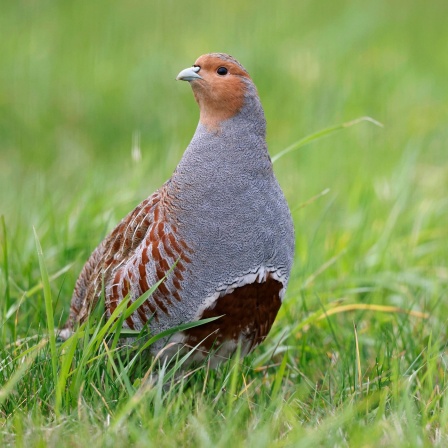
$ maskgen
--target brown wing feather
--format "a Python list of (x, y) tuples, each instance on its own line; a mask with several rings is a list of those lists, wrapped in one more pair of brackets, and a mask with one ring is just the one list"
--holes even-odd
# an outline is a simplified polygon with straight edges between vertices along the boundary
[(143, 325), (153, 315), (157, 320), (157, 311), (167, 313), (173, 299), (180, 300), (179, 293), (181, 289), (182, 273), (185, 269), (184, 263), (190, 261), (187, 254), (191, 249), (176, 237), (177, 227), (170, 220), (172, 204), (166, 194), (166, 189), (162, 187), (128, 214), (94, 251), (84, 266), (76, 283), (71, 305), (70, 317), (66, 327), (71, 328), (77, 323), (83, 322), (97, 303), (104, 285), (106, 311), (110, 315), (122, 299), (130, 292), (132, 297), (137, 297), (149, 289), (154, 283), (163, 278), (172, 265), (177, 261), (176, 268), (169, 280), (160, 285), (157, 291), (127, 321), (128, 327), (133, 328), (135, 318)]
[(160, 195), (158, 191), (141, 203), (120, 222), (115, 228), (100, 244), (91, 255), (84, 266), (77, 280), (72, 298), (70, 314), (68, 325), (72, 328), (75, 323), (84, 321), (90, 312), (95, 306), (100, 296), (104, 279), (104, 285), (108, 284), (114, 267), (123, 262), (129, 255), (143, 240), (151, 223), (151, 210), (160, 201)]

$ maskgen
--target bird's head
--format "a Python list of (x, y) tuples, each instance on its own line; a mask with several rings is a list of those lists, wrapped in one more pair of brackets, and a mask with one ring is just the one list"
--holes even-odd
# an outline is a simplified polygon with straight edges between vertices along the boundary
[(219, 130), (222, 122), (238, 114), (245, 104), (246, 99), (253, 97), (259, 102), (256, 89), (249, 75), (243, 66), (235, 59), (227, 54), (219, 53), (201, 55), (196, 61), (193, 66), (183, 70), (179, 73), (176, 79), (190, 82), (196, 100), (200, 109), (200, 121), (208, 130), (213, 131)]

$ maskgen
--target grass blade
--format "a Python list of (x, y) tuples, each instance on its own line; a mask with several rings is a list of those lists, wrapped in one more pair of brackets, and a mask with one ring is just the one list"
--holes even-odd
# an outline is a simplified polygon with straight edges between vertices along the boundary
[(372, 123), (378, 126), (383, 127), (383, 125), (379, 122), (370, 117), (366, 116), (364, 117), (360, 117), (351, 121), (329, 127), (316, 132), (305, 137), (299, 140), (283, 150), (271, 157), (272, 163), (274, 163), (278, 160), (285, 155), (298, 149), (312, 142), (328, 136), (336, 132), (341, 130), (352, 126), (365, 121)]
[[(1, 219), (3, 242), (2, 246), (3, 250), (3, 265), (5, 281), (5, 286), (4, 295), (5, 299), (3, 315), (6, 316), (11, 307), (10, 291), (9, 270), (8, 243), (7, 242), (7, 233), (5, 220), (2, 214)], [(10, 327), (12, 331), (13, 338), (16, 338), (15, 332), (15, 328), (14, 324), (11, 324)], [(6, 340), (6, 324), (3, 329), (3, 340)], [(9, 317), (5, 317), (5, 321), (7, 321)]]
[(46, 267), (42, 249), (37, 233), (33, 226), (35, 241), (38, 257), (41, 276), (42, 280), (46, 314), (47, 326), (51, 357), (52, 369), (54, 384), (58, 384), (57, 371), (57, 357), (56, 340), (54, 328), (54, 321), (52, 299), (49, 277)]
[(26, 373), (32, 364), (39, 352), (42, 348), (48, 342), (45, 340), (43, 340), (31, 350), (29, 356), (24, 360), (13, 374), (9, 380), (0, 388), (0, 408), (13, 390), (15, 386)]

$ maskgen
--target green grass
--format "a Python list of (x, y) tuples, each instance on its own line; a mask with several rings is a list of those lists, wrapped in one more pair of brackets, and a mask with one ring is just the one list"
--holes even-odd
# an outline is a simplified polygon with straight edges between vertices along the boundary
[[(267, 446), (447, 446), (448, 438), (447, 320), (448, 316), (448, 148), (448, 50), (447, 3), (443, 1), (305, 2), (240, 1), (212, 2), (48, 2), (7, 1), (0, 15), (0, 281), (0, 446)], [(234, 358), (214, 372), (205, 366), (180, 376), (181, 359), (172, 366), (161, 366), (134, 348), (117, 355), (115, 340), (108, 346), (102, 342), (106, 334), (94, 321), (64, 344), (54, 344), (51, 329), (65, 320), (75, 280), (90, 252), (121, 217), (168, 179), (195, 129), (199, 113), (188, 85), (173, 81), (178, 72), (207, 51), (227, 51), (245, 64), (257, 85), (267, 116), (269, 145), (272, 156), (312, 133), (367, 115), (384, 124), (382, 128), (363, 122), (288, 153), (275, 162), (275, 170), (291, 207), (296, 228), (297, 252), (287, 296), (269, 338), (247, 359)]]

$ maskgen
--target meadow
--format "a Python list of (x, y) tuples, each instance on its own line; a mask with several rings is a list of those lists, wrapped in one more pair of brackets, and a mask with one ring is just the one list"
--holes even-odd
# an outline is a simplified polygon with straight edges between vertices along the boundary
[[(448, 316), (448, 26), (448, 3), (444, 1), (273, 1), (179, 2), (172, 1), (68, 2), (18, 0), (2, 3), (0, 57), (0, 446), (193, 446), (204, 447), (363, 446), (448, 446), (447, 320)], [(275, 160), (274, 168), (292, 211), (296, 233), (295, 263), (284, 302), (268, 339), (243, 361), (236, 356), (215, 371), (204, 365), (181, 372), (182, 359), (165, 367), (134, 350), (117, 357), (115, 346), (103, 343), (107, 333), (97, 326), (62, 345), (48, 334), (66, 319), (76, 277), (92, 250), (123, 216), (169, 178), (195, 130), (199, 113), (188, 84), (174, 81), (179, 71), (210, 51), (229, 52), (244, 64), (257, 86), (266, 113), (270, 154), (274, 156), (305, 137), (367, 115), (383, 125), (362, 121), (315, 139)], [(146, 381), (157, 370), (157, 382)]]

